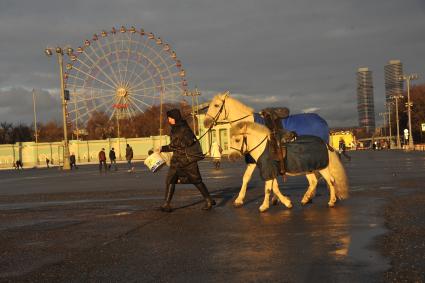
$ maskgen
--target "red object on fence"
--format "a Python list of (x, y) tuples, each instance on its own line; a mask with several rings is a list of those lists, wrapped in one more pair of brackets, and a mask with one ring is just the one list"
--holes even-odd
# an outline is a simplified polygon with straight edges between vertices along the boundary
[(128, 108), (128, 104), (115, 104), (114, 103), (113, 108), (119, 109), (123, 109)]

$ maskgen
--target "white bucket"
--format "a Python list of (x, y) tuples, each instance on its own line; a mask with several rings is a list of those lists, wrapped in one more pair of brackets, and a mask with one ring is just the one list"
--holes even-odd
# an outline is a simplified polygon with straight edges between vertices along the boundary
[(145, 159), (144, 164), (148, 167), (150, 171), (155, 172), (159, 170), (166, 162), (163, 157), (161, 153), (157, 152), (155, 152), (149, 156)]

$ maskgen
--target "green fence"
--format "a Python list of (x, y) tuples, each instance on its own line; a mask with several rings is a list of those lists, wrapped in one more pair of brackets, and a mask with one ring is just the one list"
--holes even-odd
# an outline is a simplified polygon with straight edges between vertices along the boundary
[[(135, 160), (142, 160), (146, 158), (150, 149), (156, 148), (169, 142), (169, 137), (152, 136), (144, 138), (129, 138), (98, 140), (81, 141), (73, 140), (69, 141), (70, 152), (75, 154), (78, 163), (83, 163), (98, 162), (98, 153), (104, 147), (108, 156), (109, 149), (114, 148), (118, 160), (125, 160), (125, 152), (126, 144), (129, 144), (133, 149)], [(12, 168), (14, 163), (20, 159), (25, 167), (46, 166), (46, 159), (49, 159), (51, 165), (61, 165), (63, 162), (63, 142), (42, 143), (28, 142), (20, 142), (20, 143), (0, 145), (0, 168)]]

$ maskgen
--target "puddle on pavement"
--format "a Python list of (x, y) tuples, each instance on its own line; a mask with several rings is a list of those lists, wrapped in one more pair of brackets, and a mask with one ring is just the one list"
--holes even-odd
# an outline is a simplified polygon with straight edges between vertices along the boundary
[(363, 191), (384, 190), (395, 190), (398, 188), (391, 186), (384, 186), (374, 187), (370, 188), (362, 186), (351, 186), (350, 188), (350, 192), (358, 192)]
[[(356, 205), (350, 209), (352, 209), (351, 215), (352, 219), (350, 226), (349, 233), (351, 240), (349, 244), (347, 256), (357, 262), (363, 265), (365, 270), (373, 273), (382, 272), (390, 268), (390, 265), (387, 258), (385, 258), (373, 247), (375, 238), (388, 232), (388, 231), (384, 226), (384, 218), (379, 214), (379, 210), (383, 207), (385, 201), (379, 198), (374, 197), (372, 198), (357, 198), (355, 201)], [(386, 187), (382, 186), (382, 188), (393, 189), (393, 187)], [(362, 211), (358, 209), (362, 207)]]
[(43, 220), (39, 221), (33, 221), (30, 223), (23, 224), (11, 225), (0, 230), (7, 230), (16, 232), (17, 231), (40, 231), (53, 230), (65, 228), (71, 226), (77, 225), (82, 223), (84, 222), (76, 220), (56, 221), (50, 221)]
[(6, 211), (9, 210), (13, 210), (28, 209), (49, 206), (59, 206), (76, 204), (99, 203), (104, 203), (122, 201), (145, 200), (161, 200), (164, 198), (157, 196), (145, 196), (141, 197), (128, 198), (108, 199), (85, 199), (81, 200), (61, 201), (57, 201), (35, 202), (17, 203), (7, 204), (0, 204), (0, 210)]
[(123, 211), (123, 212), (114, 213), (110, 214), (98, 215), (95, 217), (100, 218), (112, 217), (117, 216), (127, 216), (133, 214), (134, 212), (127, 211)]
[(377, 272), (384, 271), (390, 268), (388, 260), (383, 257), (376, 251), (371, 248), (371, 239), (375, 239), (377, 236), (385, 234), (387, 230), (381, 227), (377, 226), (371, 229), (352, 231), (351, 236), (357, 240), (352, 242), (348, 254), (352, 258), (360, 262), (364, 262), (367, 269), (372, 272)]

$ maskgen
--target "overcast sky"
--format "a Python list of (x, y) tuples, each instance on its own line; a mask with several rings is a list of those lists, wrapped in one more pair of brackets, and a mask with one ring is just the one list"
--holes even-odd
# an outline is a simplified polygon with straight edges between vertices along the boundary
[(182, 61), (190, 87), (198, 86), (206, 99), (216, 92), (228, 90), (246, 103), (257, 109), (267, 106), (283, 105), (289, 107), (292, 113), (315, 111), (328, 120), (331, 127), (357, 125), (356, 74), (357, 67), (369, 67), (373, 72), (376, 117), (384, 108), (384, 65), (391, 59), (400, 59), (404, 65), (405, 72), (417, 72), (420, 76), (418, 83), (425, 82), (425, 0), (289, 0), (263, 1), (239, 0), (71, 0), (0, 0), (0, 121), (20, 122), (32, 122), (32, 102), (31, 89), (36, 88), (39, 120), (61, 119), (57, 88), (59, 84), (57, 65), (52, 58), (47, 58), (43, 53), (45, 46), (65, 45), (80, 46), (83, 40), (102, 30), (123, 25), (143, 28), (156, 34), (172, 45)]

